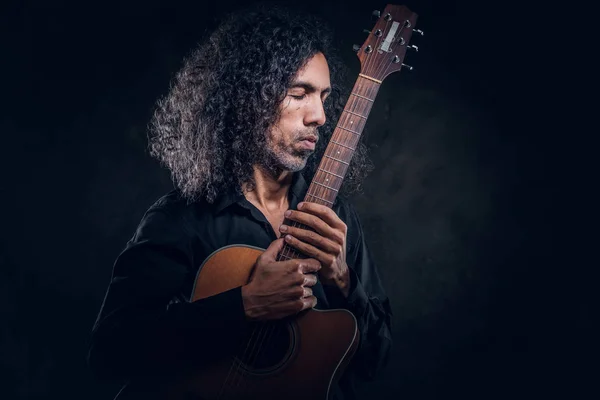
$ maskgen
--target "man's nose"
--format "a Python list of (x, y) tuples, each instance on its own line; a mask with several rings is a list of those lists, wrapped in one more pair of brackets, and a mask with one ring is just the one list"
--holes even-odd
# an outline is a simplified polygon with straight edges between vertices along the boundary
[(312, 103), (310, 107), (305, 116), (305, 125), (310, 126), (308, 125), (313, 125), (322, 126), (326, 121), (326, 117), (325, 112), (322, 101), (319, 99), (315, 99)]

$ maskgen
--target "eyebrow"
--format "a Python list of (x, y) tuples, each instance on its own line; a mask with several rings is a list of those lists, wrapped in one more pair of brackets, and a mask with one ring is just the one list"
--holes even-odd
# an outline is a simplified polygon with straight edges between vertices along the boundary
[[(293, 82), (289, 89), (297, 88), (301, 88), (305, 89), (309, 93), (318, 91), (317, 90), (315, 86), (308, 82), (302, 81), (295, 81), (297, 82)], [(327, 87), (321, 92), (327, 94), (331, 93), (331, 87)]]

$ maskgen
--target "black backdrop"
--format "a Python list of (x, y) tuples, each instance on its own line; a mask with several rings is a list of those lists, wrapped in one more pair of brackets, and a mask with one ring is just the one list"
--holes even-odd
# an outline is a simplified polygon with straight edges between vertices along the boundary
[[(547, 22), (533, 5), (461, 1), (416, 0), (404, 3), (420, 15), (418, 25), (426, 36), (412, 40), (421, 50), (405, 59), (415, 70), (392, 75), (384, 82), (365, 132), (376, 168), (366, 182), (364, 193), (353, 196), (393, 305), (395, 346), (391, 364), (378, 381), (365, 388), (373, 398), (521, 398), (563, 393), (575, 398), (587, 390), (585, 332), (589, 326), (588, 285), (572, 273), (578, 262), (563, 264), (558, 252), (570, 242), (557, 237), (568, 197), (562, 189), (566, 173), (554, 167), (569, 164), (574, 155), (560, 152), (563, 143), (552, 135), (555, 115), (546, 108), (549, 66), (535, 62)], [(194, 2), (149, 0), (142, 2), (86, 1), (21, 1), (2, 5), (2, 91), (0, 116), (3, 226), (0, 247), (0, 397), (4, 399), (110, 399), (117, 388), (94, 379), (86, 368), (85, 357), (90, 330), (109, 281), (113, 261), (134, 230), (145, 209), (171, 186), (168, 174), (146, 155), (146, 127), (155, 99), (165, 92), (183, 57), (225, 12), (244, 2)], [(371, 10), (385, 8), (385, 1), (309, 1), (294, 4), (322, 15), (334, 26), (348, 67), (357, 74), (359, 65), (351, 45), (365, 40), (362, 29), (372, 27)]]

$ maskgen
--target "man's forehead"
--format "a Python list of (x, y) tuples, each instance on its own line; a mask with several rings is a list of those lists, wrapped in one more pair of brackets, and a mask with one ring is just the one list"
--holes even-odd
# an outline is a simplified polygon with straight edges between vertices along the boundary
[(331, 91), (330, 84), (330, 78), (328, 65), (324, 55), (322, 53), (318, 53), (311, 58), (295, 77), (290, 86), (291, 88), (298, 87), (311, 91), (327, 92)]

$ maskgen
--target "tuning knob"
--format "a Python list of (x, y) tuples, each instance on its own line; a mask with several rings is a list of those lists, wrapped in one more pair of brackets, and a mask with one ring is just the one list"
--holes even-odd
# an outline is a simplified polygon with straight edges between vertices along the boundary
[(363, 29), (363, 33), (370, 34), (371, 34), (371, 31), (367, 29)]
[(409, 70), (409, 71), (413, 69), (413, 67), (409, 65), (402, 63), (402, 67), (403, 67)]
[(381, 14), (382, 13), (378, 10), (374, 10), (372, 13), (372, 16), (376, 18), (380, 18)]
[(416, 33), (420, 34), (422, 37), (424, 34), (424, 32), (422, 30), (418, 29), (413, 29), (413, 32)]
[(419, 49), (418, 48), (416, 45), (410, 45), (406, 47), (408, 48), (407, 49), (416, 51), (417, 53)]
[(353, 46), (353, 50), (354, 52), (358, 52), (359, 51), (361, 46), (357, 44), (354, 44)]

